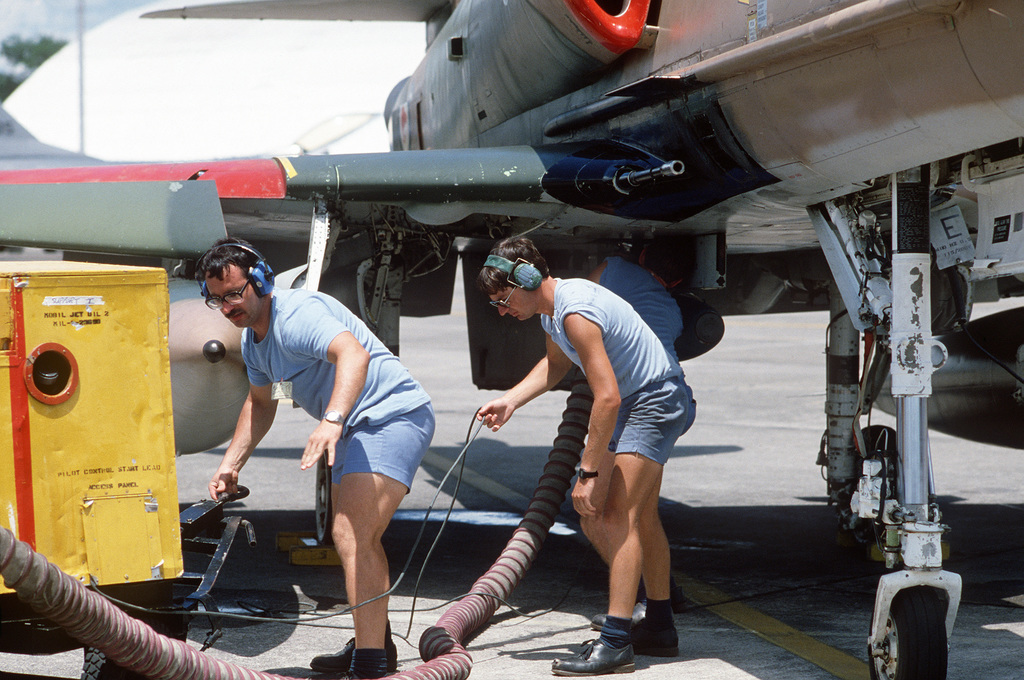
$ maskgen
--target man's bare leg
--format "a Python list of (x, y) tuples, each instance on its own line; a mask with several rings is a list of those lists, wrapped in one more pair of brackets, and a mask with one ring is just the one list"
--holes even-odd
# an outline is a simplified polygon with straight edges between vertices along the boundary
[(669, 543), (659, 516), (658, 507), (663, 471), (663, 466), (658, 466), (656, 485), (648, 497), (640, 513), (639, 531), (643, 557), (643, 577), (648, 599), (665, 600), (670, 598), (671, 557)]
[(603, 548), (607, 551), (606, 560), (609, 565), (609, 615), (629, 619), (632, 614), (639, 582), (645, 559), (640, 530), (641, 515), (653, 494), (660, 488), (662, 466), (644, 457), (629, 453), (616, 455), (608, 496), (601, 519), (603, 537), (607, 541)]
[[(356, 605), (378, 596), (390, 587), (388, 563), (381, 541), (381, 537), (407, 491), (407, 486), (397, 481), (377, 473), (354, 473), (343, 476), (340, 483), (332, 485), (332, 499), (334, 510), (333, 539), (344, 569), (346, 589), (350, 605)], [(383, 649), (385, 645), (385, 633), (389, 598), (384, 597), (359, 607), (353, 611), (355, 630), (356, 648)]]

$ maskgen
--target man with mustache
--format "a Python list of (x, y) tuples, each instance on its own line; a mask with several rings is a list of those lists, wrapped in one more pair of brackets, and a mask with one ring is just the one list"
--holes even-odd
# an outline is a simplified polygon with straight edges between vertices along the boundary
[(387, 597), (379, 597), (389, 589), (388, 564), (380, 539), (408, 488), (431, 440), (435, 423), (430, 398), (395, 356), (376, 338), (365, 324), (334, 298), (314, 291), (273, 289), (273, 272), (262, 256), (249, 243), (231, 238), (219, 240), (198, 262), (196, 275), (207, 303), (243, 330), (242, 351), (251, 387), (237, 423), (235, 433), (209, 486), (211, 498), (237, 489), (238, 473), (272, 425), (279, 399), (291, 399), (319, 422), (309, 436), (299, 466), (309, 470), (324, 454), (332, 468), (333, 539), (343, 567), (349, 604), (362, 604), (353, 610), (355, 637), (340, 653), (315, 657), (310, 666), (320, 672), (341, 673), (354, 678), (379, 678), (397, 669), (397, 655), (387, 619)]

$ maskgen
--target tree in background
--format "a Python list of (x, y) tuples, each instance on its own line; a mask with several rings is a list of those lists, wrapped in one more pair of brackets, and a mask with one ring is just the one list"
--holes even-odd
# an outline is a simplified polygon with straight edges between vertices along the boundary
[(4, 100), (37, 68), (47, 59), (58, 51), (65, 45), (66, 41), (60, 40), (45, 36), (33, 39), (25, 39), (18, 36), (11, 36), (4, 40), (0, 46), (0, 53), (13, 68), (0, 68), (0, 101)]

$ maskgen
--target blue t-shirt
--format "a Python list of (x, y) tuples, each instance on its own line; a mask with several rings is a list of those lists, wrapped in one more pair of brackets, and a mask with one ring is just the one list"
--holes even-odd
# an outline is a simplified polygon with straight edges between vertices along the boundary
[(600, 276), (599, 283), (627, 301), (656, 334), (674, 361), (679, 361), (674, 344), (683, 331), (683, 319), (678, 304), (668, 291), (649, 271), (618, 256), (606, 258), (606, 265)]
[(292, 383), (292, 400), (317, 420), (323, 418), (334, 387), (335, 367), (328, 359), (328, 346), (339, 334), (349, 331), (370, 355), (366, 383), (345, 422), (346, 429), (361, 423), (376, 425), (430, 402), (429, 396), (401, 363), (368, 328), (364, 323), (333, 297), (313, 291), (278, 289), (272, 295), (270, 329), (262, 341), (257, 342), (251, 327), (243, 331), (241, 347), (250, 382), (258, 387), (282, 381)]
[(584, 279), (556, 279), (553, 316), (541, 315), (542, 327), (573, 362), (582, 368), (578, 354), (569, 341), (564, 330), (565, 317), (573, 313), (580, 314), (597, 325), (601, 330), (603, 342), (617, 380), (621, 398), (625, 398), (645, 386), (683, 374), (679, 364), (670, 357), (656, 335), (627, 302), (604, 287)]

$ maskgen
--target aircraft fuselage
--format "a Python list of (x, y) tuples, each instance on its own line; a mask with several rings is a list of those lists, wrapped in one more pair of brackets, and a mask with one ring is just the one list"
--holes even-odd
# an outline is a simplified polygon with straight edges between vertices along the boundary
[(976, 2), (882, 0), (840, 3), (777, 1), (758, 3), (664, 0), (648, 13), (645, 38), (620, 56), (579, 44), (586, 28), (556, 23), (550, 8), (564, 3), (541, 0), (507, 3), (466, 0), (460, 2), (416, 73), (402, 87), (390, 112), (395, 148), (488, 147), (527, 144), (535, 147), (609, 140), (642, 150), (661, 160), (683, 160), (687, 172), (660, 191), (630, 205), (614, 205), (602, 210), (630, 219), (650, 219), (676, 223), (733, 196), (740, 196), (721, 219), (721, 230), (742, 232), (766, 208), (811, 204), (861, 188), (876, 177), (963, 154), (1024, 135), (1024, 48), (1013, 27), (1024, 22), (1024, 7), (1009, 0), (980, 0)]

